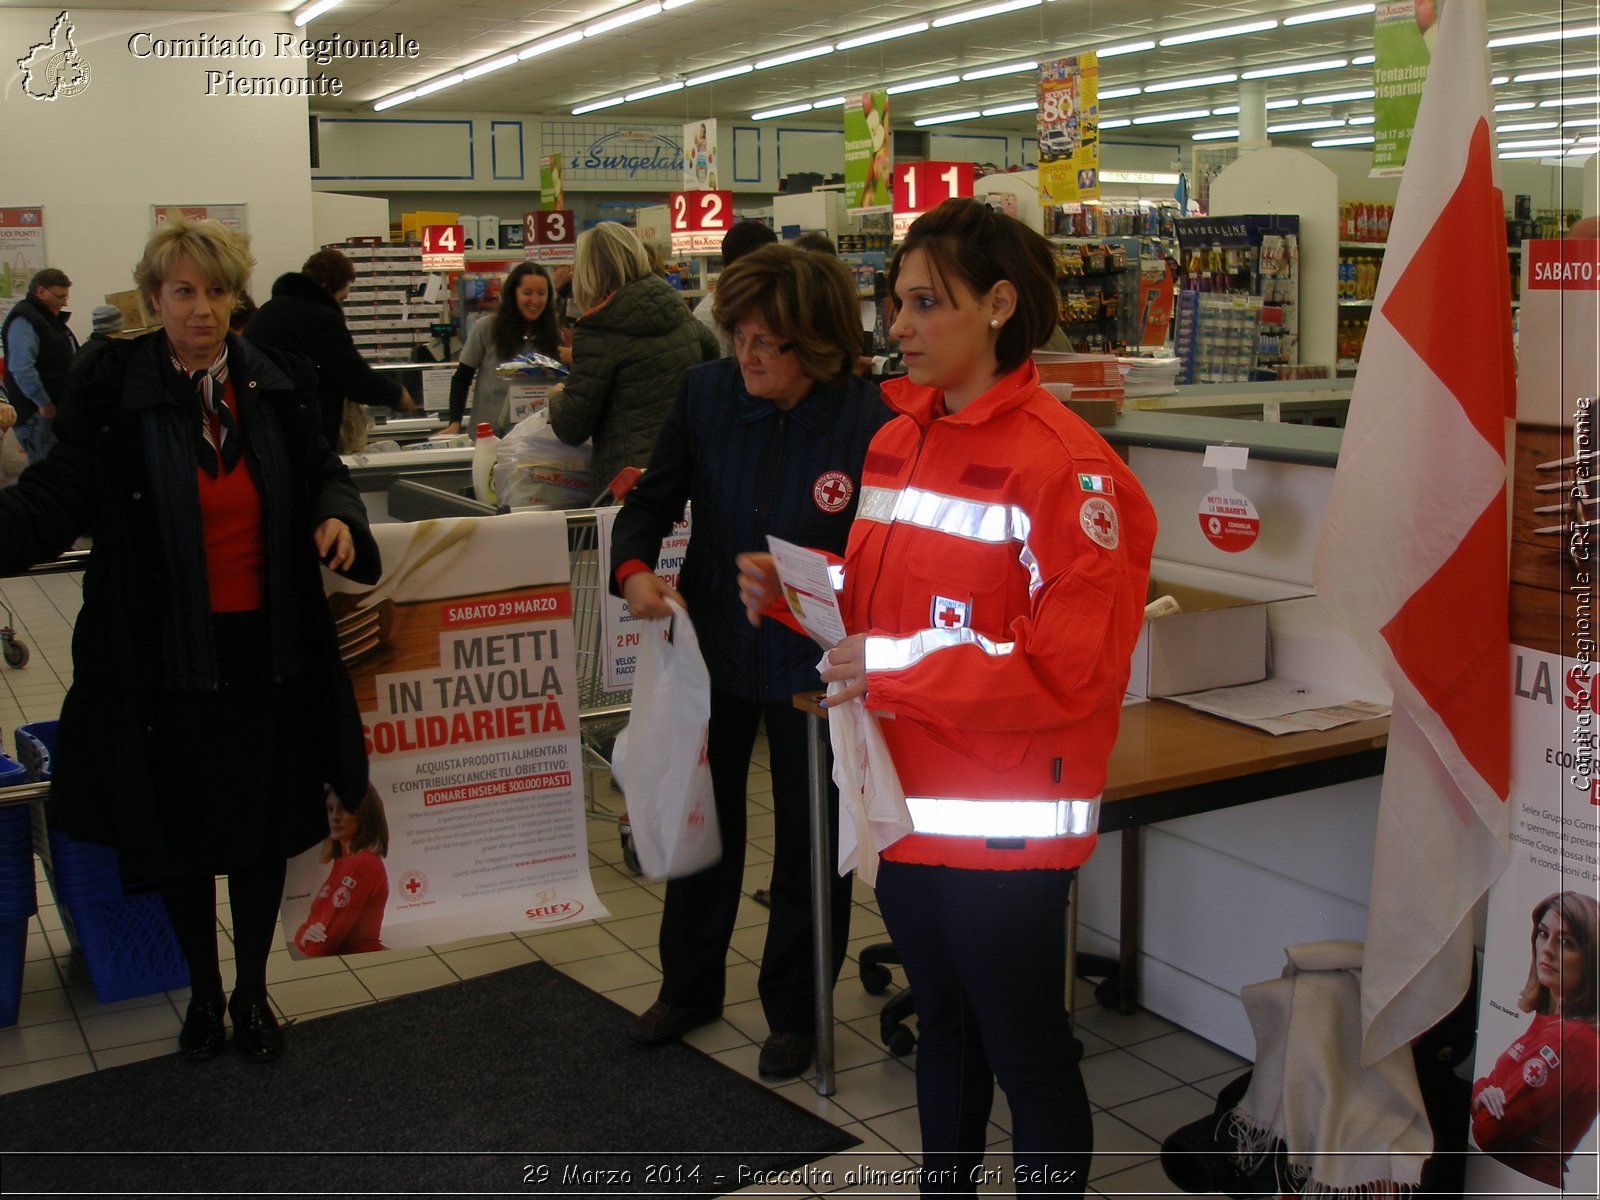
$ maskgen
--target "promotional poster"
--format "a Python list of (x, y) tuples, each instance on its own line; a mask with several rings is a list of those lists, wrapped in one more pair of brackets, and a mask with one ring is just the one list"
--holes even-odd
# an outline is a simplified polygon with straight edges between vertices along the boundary
[(717, 121), (713, 118), (688, 122), (683, 128), (683, 148), (684, 154), (682, 191), (718, 190), (717, 141)]
[(1430, 59), (1431, 36), (1445, 0), (1394, 0), (1377, 5), (1373, 35), (1374, 139), (1371, 172), (1372, 177), (1395, 176), (1403, 172)]
[(372, 787), (365, 798), (328, 797), (329, 837), (289, 863), (281, 923), (292, 956), (299, 958), (438, 944), (488, 934), (544, 929), (608, 915), (594, 893), (588, 868), (566, 520), (562, 512), (374, 525), (386, 570), (370, 590), (334, 578), (329, 593), (343, 658), (352, 676), (369, 757)]
[(846, 207), (853, 215), (890, 211), (893, 182), (893, 155), (889, 119), (889, 98), (886, 91), (875, 91), (848, 97), (844, 107), (844, 172)]
[(1039, 155), (1039, 198), (1042, 205), (1076, 203), (1099, 198), (1098, 57), (1092, 51), (1080, 55), (1041, 62), (1038, 67), (1037, 120)]

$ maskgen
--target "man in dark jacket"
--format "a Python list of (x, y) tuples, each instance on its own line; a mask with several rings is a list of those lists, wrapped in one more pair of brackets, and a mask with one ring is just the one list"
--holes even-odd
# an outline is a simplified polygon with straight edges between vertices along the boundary
[(300, 272), (285, 274), (274, 282), (270, 299), (260, 307), (244, 329), (244, 336), (256, 344), (295, 353), (310, 359), (318, 375), (321, 430), (329, 446), (337, 449), (344, 402), (348, 399), (358, 404), (387, 406), (400, 412), (415, 412), (415, 404), (405, 388), (374, 370), (357, 352), (341, 307), (356, 276), (352, 262), (338, 250), (324, 249), (309, 256)]
[(67, 323), (66, 307), (72, 282), (60, 269), (46, 268), (36, 273), (30, 281), (27, 295), (16, 303), (0, 328), (0, 343), (5, 363), (4, 384), (17, 414), (15, 433), (31, 464), (45, 458), (55, 441), (52, 425), (56, 414), (56, 403), (66, 395), (69, 373), (78, 344)]

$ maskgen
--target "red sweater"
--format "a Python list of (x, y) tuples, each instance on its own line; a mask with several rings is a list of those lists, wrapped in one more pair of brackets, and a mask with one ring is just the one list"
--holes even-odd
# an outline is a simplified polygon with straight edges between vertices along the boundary
[[(1478, 1147), (1527, 1176), (1555, 1187), (1561, 1187), (1567, 1159), (1597, 1117), (1597, 1091), (1600, 1087), (1600, 1036), (1589, 1023), (1541, 1013), (1498, 1059), (1489, 1074), (1473, 1083), (1472, 1134)], [(1504, 1092), (1504, 1116), (1497, 1119), (1475, 1102), (1490, 1085)]]
[[(242, 458), (233, 470), (213, 477), (196, 465), (211, 612), (244, 612), (262, 609), (264, 602), (264, 562), (261, 503), (255, 482)], [(225, 387), (224, 401), (242, 434), (241, 418), (230, 377)]]
[[(385, 866), (381, 857), (370, 851), (359, 851), (332, 861), (330, 874), (313, 900), (308, 916), (297, 931), (294, 939), (296, 948), (308, 956), (315, 957), (382, 950), (381, 928), (389, 891)], [(326, 941), (305, 941), (305, 933), (311, 925), (319, 922), (325, 927)]]

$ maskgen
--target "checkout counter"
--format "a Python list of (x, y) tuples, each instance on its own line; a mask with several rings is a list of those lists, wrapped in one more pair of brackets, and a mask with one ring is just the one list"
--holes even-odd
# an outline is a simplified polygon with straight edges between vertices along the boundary
[[(1078, 950), (1116, 958), (1124, 954), (1138, 1004), (1248, 1058), (1254, 1054), (1254, 1036), (1238, 996), (1244, 986), (1280, 975), (1285, 946), (1332, 938), (1363, 940), (1387, 719), (1367, 721), (1327, 732), (1274, 737), (1157, 699), (1127, 707), (1102, 811), (1100, 847), (1079, 874)], [(1098, 430), (1131, 464), (1160, 519), (1152, 575), (1161, 582), (1261, 603), (1266, 609), (1272, 675), (1320, 683), (1384, 705), (1392, 698), (1379, 676), (1314, 595), (1310, 568), (1338, 457), (1342, 429), (1263, 421), (1266, 406), (1249, 385), (1221, 385), (1216, 396), (1163, 397), (1191, 411), (1159, 413), (1126, 407), (1115, 423)], [(1260, 517), (1260, 537), (1244, 551), (1226, 553), (1204, 537), (1199, 510), (1219, 475), (1202, 464), (1207, 446), (1247, 446), (1249, 466), (1233, 475), (1234, 490), (1251, 499)], [(1253, 412), (1257, 420), (1201, 414), (1209, 408)], [(1191, 405), (1232, 393), (1227, 404)]]

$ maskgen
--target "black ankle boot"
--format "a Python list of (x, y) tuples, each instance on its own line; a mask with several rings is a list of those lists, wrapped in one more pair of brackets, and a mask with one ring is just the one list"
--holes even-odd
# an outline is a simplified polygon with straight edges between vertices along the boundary
[(233, 1026), (233, 1042), (237, 1051), (249, 1061), (265, 1062), (277, 1059), (282, 1051), (282, 1032), (265, 996), (257, 1000), (242, 1002), (236, 997), (229, 1005), (229, 1013)]
[(202, 1060), (214, 1058), (222, 1049), (225, 1039), (223, 1020), (224, 1005), (220, 999), (206, 1000), (191, 997), (178, 1041), (180, 1054), (187, 1059)]

